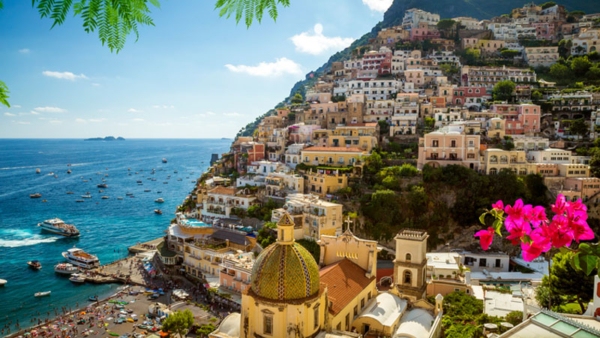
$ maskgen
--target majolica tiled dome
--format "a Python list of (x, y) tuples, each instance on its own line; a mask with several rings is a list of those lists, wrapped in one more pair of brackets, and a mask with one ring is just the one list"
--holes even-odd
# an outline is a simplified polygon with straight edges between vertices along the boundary
[(264, 298), (281, 301), (300, 299), (311, 296), (319, 292), (320, 282), (318, 265), (310, 253), (303, 247), (299, 244), (295, 243), (289, 244), (282, 244), (277, 242), (265, 249), (258, 257), (254, 265), (252, 273), (251, 286), (253, 292), (257, 295)]

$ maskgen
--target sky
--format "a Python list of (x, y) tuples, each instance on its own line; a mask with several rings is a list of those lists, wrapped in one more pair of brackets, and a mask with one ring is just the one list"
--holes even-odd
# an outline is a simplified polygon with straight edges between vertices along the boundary
[(372, 29), (393, 0), (292, 0), (289, 8), (280, 8), (277, 23), (265, 15), (261, 24), (255, 23), (249, 28), (233, 19), (220, 18), (214, 8), (215, 0), (161, 0), (161, 9), (152, 8), (153, 27), (141, 27), (139, 41), (130, 35), (124, 49), (117, 54), (101, 44), (96, 33), (87, 34), (82, 28), (81, 19), (70, 15), (64, 24), (51, 29), (52, 21), (46, 18), (42, 19), (28, 0), (4, 0), (4, 9), (0, 11), (0, 78), (9, 88), (11, 109), (0, 105), (0, 138), (86, 138), (112, 135), (128, 138), (209, 138), (234, 137), (239, 129), (273, 107), (288, 95), (292, 86), (309, 72), (321, 66), (329, 57)]

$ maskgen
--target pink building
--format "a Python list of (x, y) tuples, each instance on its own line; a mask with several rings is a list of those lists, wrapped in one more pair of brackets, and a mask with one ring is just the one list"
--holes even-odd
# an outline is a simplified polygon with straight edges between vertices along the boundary
[(480, 160), (480, 135), (464, 133), (464, 125), (451, 125), (424, 135), (424, 137), (419, 139), (419, 149), (417, 166), (420, 170), (427, 164), (433, 167), (437, 167), (451, 165), (462, 165), (475, 170), (479, 170)]
[(308, 143), (312, 141), (313, 130), (321, 129), (321, 125), (306, 125), (301, 123), (288, 127), (288, 138), (290, 142), (297, 143)]
[(362, 65), (362, 70), (367, 71), (375, 71), (376, 69), (378, 75), (386, 74), (391, 73), (392, 52), (386, 52), (384, 53), (372, 51), (367, 53), (363, 56)]
[(254, 262), (253, 252), (252, 253), (236, 254), (232, 253), (224, 256), (219, 275), (220, 279), (220, 288), (237, 293), (241, 293), (250, 287), (251, 278), (251, 274)]
[(430, 28), (429, 24), (425, 22), (419, 23), (419, 28), (413, 28), (410, 32), (410, 41), (418, 41), (436, 39), (440, 39), (440, 32), (434, 28)]
[(503, 117), (506, 121), (506, 135), (516, 135), (531, 134), (540, 132), (540, 120), (541, 110), (540, 106), (531, 104), (493, 104), (491, 111)]
[(415, 88), (419, 88), (423, 86), (424, 84), (425, 78), (424, 71), (421, 69), (413, 69), (409, 70), (406, 70), (404, 74), (405, 74), (405, 78), (407, 83), (413, 83)]
[(549, 22), (540, 22), (538, 23), (533, 23), (532, 26), (535, 27), (536, 31), (536, 39), (539, 40), (552, 40), (557, 38), (557, 24), (553, 22), (547, 23)]

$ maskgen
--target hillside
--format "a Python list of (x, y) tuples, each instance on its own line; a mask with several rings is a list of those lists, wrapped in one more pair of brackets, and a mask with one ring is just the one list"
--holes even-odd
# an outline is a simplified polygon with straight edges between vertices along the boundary
[[(305, 79), (296, 83), (292, 88), (289, 96), (275, 107), (282, 106), (283, 102), (289, 102), (295, 93), (299, 92), (304, 96), (305, 87), (310, 87), (317, 78), (334, 62), (349, 59), (351, 51), (360, 46), (368, 44), (370, 38), (374, 38), (381, 29), (395, 26), (401, 24), (406, 10), (413, 8), (419, 8), (426, 11), (440, 14), (441, 18), (449, 18), (461, 16), (468, 16), (480, 19), (487, 19), (509, 13), (515, 8), (521, 7), (532, 1), (520, 0), (395, 0), (390, 8), (385, 12), (383, 21), (379, 22), (372, 30), (353, 42), (351, 46), (331, 56), (327, 62), (317, 69), (306, 74)], [(564, 6), (568, 11), (581, 10), (587, 13), (597, 12), (600, 7), (600, 0), (591, 0), (585, 1), (573, 0), (554, 1)], [(268, 115), (274, 110), (270, 110), (240, 130), (237, 136), (251, 136), (263, 117)], [(538, 1), (543, 4), (546, 1)], [(310, 77), (311, 73), (315, 76)]]

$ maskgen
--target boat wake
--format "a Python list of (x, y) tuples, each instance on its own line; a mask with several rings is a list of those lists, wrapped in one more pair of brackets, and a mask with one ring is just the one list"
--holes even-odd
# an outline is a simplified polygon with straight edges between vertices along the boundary
[[(61, 238), (59, 237), (50, 237), (39, 235), (31, 235), (31, 237), (16, 239), (6, 239), (0, 238), (0, 248), (18, 248), (24, 246), (28, 246), (40, 244), (45, 243), (52, 243)], [(20, 234), (15, 237), (25, 237)]]

